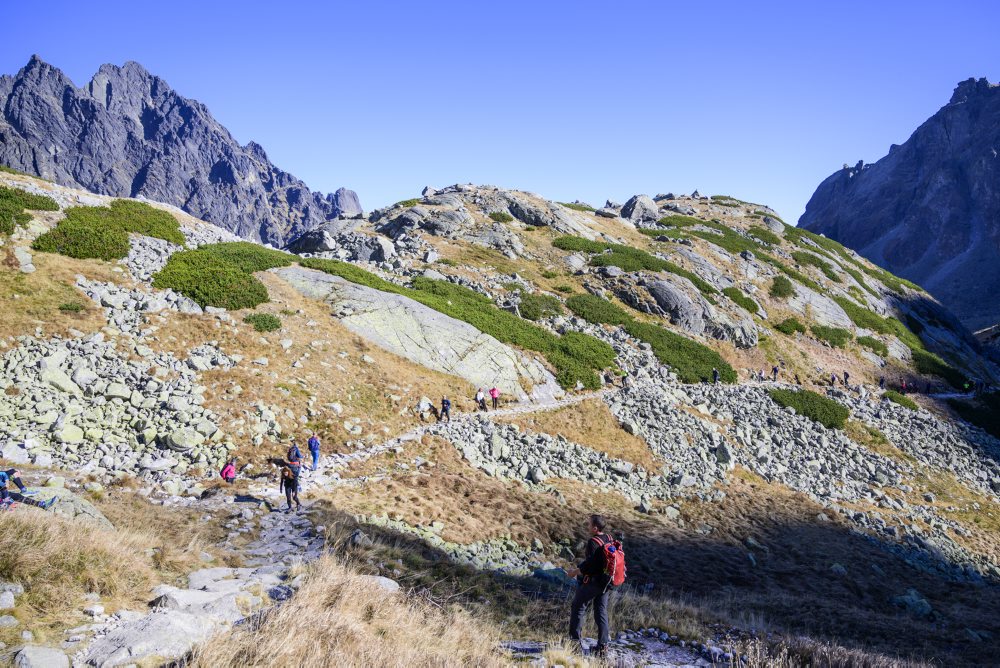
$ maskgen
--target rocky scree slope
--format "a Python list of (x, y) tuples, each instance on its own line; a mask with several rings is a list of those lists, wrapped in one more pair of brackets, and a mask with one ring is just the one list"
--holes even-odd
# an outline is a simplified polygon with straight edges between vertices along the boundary
[(846, 165), (819, 185), (799, 222), (802, 227), (837, 240), (894, 273), (921, 284), (973, 330), (985, 329), (1000, 321), (1000, 303), (991, 297), (1000, 287), (1000, 193), (996, 185), (1000, 180), (996, 146), (1000, 145), (1000, 88), (984, 79), (968, 79), (957, 86), (949, 102), (913, 132), (902, 145), (892, 145), (887, 155), (871, 165), (858, 162), (853, 168)]
[(139, 197), (170, 204), (240, 236), (280, 246), (288, 240), (339, 215), (356, 215), (362, 212), (356, 193), (343, 188), (332, 194), (312, 193), (301, 180), (273, 165), (260, 145), (251, 142), (242, 147), (200, 102), (183, 97), (135, 61), (119, 66), (104, 64), (85, 86), (78, 88), (60, 70), (35, 56), (15, 75), (0, 75), (0, 163), (46, 179), (116, 197)]
[[(365, 516), (360, 521), (424, 540), (452, 560), (482, 570), (529, 575), (565, 558), (570, 546), (536, 530), (534, 540), (514, 541), (504, 524), (471, 541), (446, 538), (452, 526), (432, 520), (403, 521), (401, 505), (368, 503), (381, 486), (412, 477), (431, 482), (439, 473), (423, 450), (425, 437), (442, 439), (460, 459), (464, 474), (481, 476), (529, 504), (571, 498), (568, 484), (615, 499), (616, 521), (675, 528), (702, 538), (724, 532), (723, 522), (689, 519), (691, 504), (724, 507), (730, 488), (746, 477), (800, 493), (823, 509), (819, 525), (834, 519), (922, 576), (990, 592), (999, 574), (986, 531), (961, 520), (963, 508), (940, 507), (921, 475), (953, 475), (983, 509), (995, 508), (1000, 480), (996, 438), (936, 410), (900, 408), (870, 390), (880, 372), (909, 373), (919, 346), (912, 330), (890, 328), (890, 315), (903, 320), (969, 370), (989, 371), (962, 330), (929, 297), (823, 239), (788, 228), (763, 207), (727, 198), (636, 196), (624, 205), (566, 206), (523, 192), (461, 184), (392, 207), (326, 238), (310, 259), (278, 254), (282, 264), (327, 259), (342, 280), (390, 296), (425, 285), (449, 295), (473, 293), (464, 322), (486, 328), (497, 313), (551, 336), (585, 335), (610, 347), (615, 365), (627, 380), (616, 387), (610, 363), (600, 376), (601, 398), (622, 429), (642, 438), (662, 466), (639, 467), (607, 447), (492, 421), (492, 415), (458, 417), (452, 424), (426, 424), (431, 402), (417, 390), (386, 398), (410, 424), (401, 436), (375, 427), (361, 439), (357, 421), (345, 420), (322, 425), (324, 441), (342, 443), (356, 458), (333, 457), (306, 483), (307, 501), (349, 485)], [(274, 353), (254, 359), (220, 342), (224, 332), (241, 326), (231, 312), (149, 284), (158, 271), (188, 253), (182, 246), (134, 233), (114, 281), (75, 280), (82, 293), (103, 309), (109, 325), (103, 332), (8, 339), (4, 363), (9, 378), (0, 412), (12, 436), (3, 446), (3, 456), (38, 465), (62, 466), (107, 481), (138, 476), (142, 494), (170, 504), (198, 505), (221, 461), (238, 440), (258, 465), (285, 432), (314, 427), (327, 402), (339, 417), (351, 395), (312, 397), (293, 413), (291, 398), (311, 391), (299, 376), (304, 361), (317, 359), (330, 374), (345, 358), (322, 345), (324, 322), (318, 315), (307, 324), (308, 354), (283, 355), (295, 345), (288, 323), (299, 315), (261, 304), (280, 320)], [(747, 383), (746, 370), (783, 362), (782, 387), (795, 369), (814, 390), (832, 369), (852, 368), (853, 385), (824, 392), (826, 399), (850, 410), (854, 420), (883, 431), (889, 447), (879, 448), (774, 403), (765, 384)], [(93, 644), (124, 662), (138, 656), (146, 617), (104, 621), (108, 644)], [(311, 559), (323, 548), (305, 525), (276, 530), (273, 521), (260, 519), (260, 528), (284, 546), (254, 545), (253, 559), (295, 557), (282, 541), (300, 541)], [(197, 257), (225, 264), (220, 248), (243, 248), (207, 225), (181, 224), (186, 246), (213, 248)], [(218, 600), (265, 574), (259, 570), (223, 575), (214, 596), (185, 593), (182, 607)], [(210, 391), (247, 408), (232, 434), (200, 397)], [(273, 297), (279, 286), (307, 293), (316, 286), (296, 286), (309, 273), (279, 266), (261, 276)], [(49, 193), (62, 208), (74, 201), (66, 188), (4, 175), (3, 183)], [(767, 553), (742, 530), (739, 568), (766, 568)], [(161, 350), (163, 333), (178, 321), (191, 325), (181, 354)], [(930, 602), (898, 585), (899, 608), (928, 619)], [(729, 371), (720, 385), (680, 382), (685, 370), (707, 380), (706, 359)], [(382, 220), (408, 219), (416, 206), (420, 221), (393, 237), (379, 231)], [(266, 473), (249, 488), (251, 500), (277, 499), (277, 489)], [(4, 243), (24, 251), (41, 226), (20, 229)], [(254, 371), (251, 392), (237, 393), (231, 378), (249, 367)], [(254, 402), (251, 394), (277, 382), (282, 399)], [(234, 534), (257, 525), (256, 510), (232, 519)], [(883, 341), (886, 354), (877, 356), (857, 342), (866, 336)], [(849, 343), (834, 346), (823, 328), (843, 327)], [(462, 226), (446, 232), (435, 221), (464, 213)], [(794, 315), (806, 325), (786, 334), (777, 323)], [(771, 295), (777, 277), (788, 277), (792, 294)], [(376, 471), (352, 475), (344, 465), (361, 461)], [(821, 566), (840, 578), (856, 566)], [(635, 575), (658, 578), (654, 560)], [(322, 316), (344, 319), (354, 314), (328, 308)], [(357, 256), (377, 246), (386, 254), (381, 258)], [(436, 502), (454, 492), (428, 489)], [(538, 410), (558, 405), (544, 402), (516, 410)], [(423, 499), (413, 494), (402, 505), (411, 507)], [(220, 612), (237, 615), (226, 598)], [(986, 622), (973, 633), (994, 633)], [(373, 350), (364, 365), (378, 364)], [(574, 524), (555, 529), (571, 535)]]

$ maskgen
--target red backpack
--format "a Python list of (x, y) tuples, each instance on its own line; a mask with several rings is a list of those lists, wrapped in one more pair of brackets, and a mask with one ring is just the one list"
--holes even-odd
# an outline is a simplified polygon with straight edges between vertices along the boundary
[(614, 587), (622, 586), (626, 578), (626, 571), (625, 556), (622, 543), (618, 540), (609, 535), (595, 536), (594, 538), (599, 541), (604, 560), (604, 573), (610, 577), (610, 585)]

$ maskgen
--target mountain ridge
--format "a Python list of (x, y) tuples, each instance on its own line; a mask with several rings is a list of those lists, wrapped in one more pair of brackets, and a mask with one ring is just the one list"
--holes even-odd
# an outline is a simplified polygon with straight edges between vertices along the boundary
[(846, 166), (821, 182), (798, 222), (803, 228), (836, 239), (893, 272), (923, 285), (973, 329), (987, 328), (1000, 320), (1000, 303), (982, 299), (1000, 288), (1000, 190), (991, 185), (1000, 181), (997, 147), (1000, 143), (1000, 87), (982, 79), (967, 79), (957, 85), (948, 103), (917, 128), (904, 144), (891, 146), (887, 155), (871, 165), (859, 162), (853, 167)]
[(105, 63), (83, 87), (77, 87), (62, 71), (34, 55), (16, 75), (0, 75), (0, 163), (66, 185), (118, 197), (140, 197), (177, 206), (188, 213), (247, 238), (278, 246), (331, 219), (362, 213), (356, 193), (343, 188), (329, 194), (310, 191), (303, 181), (273, 165), (261, 145), (251, 141), (241, 146), (201, 102), (180, 96), (165, 80), (148, 72), (141, 64), (131, 60), (120, 66)]

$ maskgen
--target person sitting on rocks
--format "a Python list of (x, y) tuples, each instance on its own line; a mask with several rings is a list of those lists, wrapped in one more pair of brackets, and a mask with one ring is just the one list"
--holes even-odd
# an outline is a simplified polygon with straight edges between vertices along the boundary
[[(58, 497), (54, 496), (47, 500), (40, 502), (27, 496), (30, 493), (26, 488), (17, 469), (10, 469), (6, 470), (0, 470), (0, 507), (9, 508), (16, 502), (22, 503), (40, 508), (44, 510), (49, 508), (57, 501)], [(18, 489), (17, 493), (12, 494), (7, 490), (8, 482), (13, 480)]]
[(220, 472), (222, 479), (229, 484), (233, 484), (237, 474), (236, 465), (236, 458), (230, 458)]
[(301, 510), (302, 506), (298, 496), (302, 463), (301, 460), (301, 455), (295, 456), (290, 456), (295, 454), (291, 453), (288, 461), (282, 462), (281, 479), (280, 485), (285, 494), (287, 505), (285, 512), (288, 513), (292, 511), (292, 501), (295, 501), (297, 511)]
[(589, 517), (587, 527), (590, 537), (586, 543), (585, 558), (577, 567), (566, 572), (569, 577), (578, 579), (578, 588), (571, 605), (569, 632), (570, 639), (581, 645), (581, 630), (586, 614), (587, 606), (593, 603), (595, 620), (598, 631), (598, 638), (595, 654), (601, 656), (605, 655), (610, 636), (608, 605), (611, 588), (611, 576), (605, 572), (604, 545), (613, 539), (605, 530), (605, 519), (600, 515), (594, 514)]
[(485, 398), (485, 394), (482, 388), (478, 388), (475, 398), (479, 408), (482, 412), (487, 410), (486, 402)]
[(447, 420), (450, 424), (450, 415), (451, 403), (447, 396), (443, 396), (441, 400), (441, 406), (440, 413), (438, 418), (438, 422)]

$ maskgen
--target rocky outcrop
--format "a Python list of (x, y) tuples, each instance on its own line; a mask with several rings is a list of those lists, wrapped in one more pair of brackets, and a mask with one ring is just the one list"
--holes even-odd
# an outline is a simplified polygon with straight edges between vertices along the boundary
[(475, 386), (496, 387), (506, 394), (523, 400), (528, 397), (525, 387), (533, 386), (538, 391), (552, 391), (555, 380), (539, 363), (528, 360), (518, 352), (468, 324), (445, 315), (402, 295), (384, 292), (349, 282), (336, 276), (297, 267), (272, 270), (305, 296), (330, 301), (335, 316), (352, 331), (381, 347), (428, 368), (462, 377)]
[(818, 186), (799, 222), (802, 227), (829, 236), (853, 248), (872, 261), (923, 286), (961, 319), (969, 329), (980, 329), (1000, 322), (1000, 300), (982, 298), (1000, 291), (1000, 164), (995, 147), (1000, 143), (1000, 88), (983, 79), (960, 82), (950, 101), (920, 127), (901, 145), (892, 145), (887, 155), (872, 165), (859, 162), (853, 167), (845, 166)]
[(122, 66), (103, 65), (88, 84), (79, 89), (59, 70), (34, 56), (15, 76), (0, 76), (0, 163), (56, 182), (118, 197), (141, 197), (178, 206), (188, 213), (247, 238), (279, 246), (302, 233), (340, 214), (355, 215), (362, 213), (356, 194), (344, 188), (327, 195), (310, 191), (302, 181), (273, 165), (260, 145), (251, 142), (242, 147), (202, 104), (179, 95), (165, 82), (132, 61)]
[(336, 220), (304, 233), (287, 246), (286, 250), (298, 254), (332, 254), (339, 259), (358, 262), (382, 262), (396, 256), (396, 249), (391, 239), (384, 236), (353, 231), (354, 225), (346, 226), (345, 222), (352, 223), (361, 221), (348, 221)]

